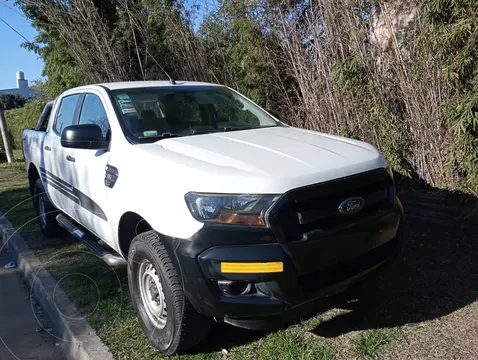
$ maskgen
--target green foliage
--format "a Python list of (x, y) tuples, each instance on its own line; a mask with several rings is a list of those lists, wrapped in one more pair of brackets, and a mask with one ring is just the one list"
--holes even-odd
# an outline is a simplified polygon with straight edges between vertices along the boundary
[[(192, 2), (183, 0), (79, 0), (39, 1), (16, 0), (39, 32), (37, 39), (25, 46), (38, 53), (45, 61), (44, 75), (48, 76), (47, 93), (52, 97), (69, 88), (88, 83), (107, 81), (165, 79), (164, 70), (176, 79), (207, 81), (229, 85), (269, 109), (282, 111), (281, 117), (296, 125), (354, 137), (375, 144), (399, 173), (418, 178), (436, 186), (461, 189), (478, 194), (478, 2), (474, 0), (415, 0), (399, 7), (399, 2), (390, 2), (385, 8), (380, 0), (353, 1), (345, 0), (327, 1), (219, 0), (212, 11), (202, 8), (203, 21), (199, 24), (191, 19)], [(405, 26), (410, 8), (416, 9), (415, 19)], [(402, 18), (393, 11), (397, 6), (406, 14)], [(393, 21), (394, 33), (389, 34), (389, 21)]]
[(269, 9), (262, 7), (264, 3), (257, 0), (228, 0), (222, 2), (217, 12), (210, 15), (202, 25), (199, 31), (204, 41), (203, 44), (207, 49), (209, 56), (208, 67), (213, 77), (221, 82), (232, 86), (253, 100), (264, 105), (274, 101), (274, 97), (277, 93), (274, 82), (275, 53), (278, 49), (277, 40), (271, 32), (266, 32), (262, 22)]
[(411, 169), (406, 158), (411, 139), (410, 134), (405, 125), (404, 112), (396, 109), (401, 107), (399, 97), (392, 92), (385, 93), (381, 90), (376, 78), (370, 71), (371, 67), (358, 57), (349, 57), (335, 64), (332, 74), (333, 79), (342, 95), (350, 106), (360, 115), (360, 123), (342, 130), (344, 135), (369, 141), (373, 143), (377, 143), (380, 149), (396, 171), (410, 177)]
[(0, 108), (4, 108), (2, 109), (8, 110), (23, 107), (27, 100), (22, 96), (18, 94), (10, 94), (6, 93), (8, 94), (0, 94)]
[[(449, 85), (454, 91), (454, 95), (446, 105), (450, 116), (452, 130), (459, 135), (471, 132), (478, 133), (478, 3), (474, 0), (451, 2), (443, 0), (428, 1), (425, 6), (425, 18), (429, 21), (428, 26), (422, 36), (428, 43), (432, 44), (431, 50), (435, 52), (438, 60), (443, 64), (443, 74)], [(429, 50), (430, 46), (423, 51)]]
[(432, 52), (442, 68), (442, 74), (447, 84), (450, 96), (442, 105), (443, 116), (447, 121), (455, 139), (454, 143), (449, 152), (449, 166), (446, 170), (454, 179), (458, 187), (478, 194), (478, 50), (478, 2), (471, 0), (450, 1), (444, 0), (433, 0), (424, 3), (424, 14), (426, 22), (426, 27), (418, 39), (420, 46), (419, 55)]
[(350, 57), (338, 62), (333, 70), (332, 75), (335, 82), (344, 93), (349, 95), (356, 99), (362, 95), (363, 91), (369, 84), (369, 70), (366, 65), (362, 60), (355, 57)]
[(43, 79), (39, 78), (41, 79), (36, 79), (32, 81), (31, 81), (29, 86), (32, 91), (34, 94), (33, 99), (47, 100), (51, 98), (48, 96), (47, 83), (46, 79)]
[(237, 354), (233, 353), (237, 359), (273, 359), (275, 358), (285, 360), (332, 360), (336, 358), (335, 353), (332, 347), (329, 343), (314, 338), (310, 339), (306, 339), (299, 333), (294, 333), (291, 331), (278, 331), (280, 332), (268, 334), (259, 344), (255, 344), (249, 348), (247, 352)]
[(21, 149), (21, 137), (24, 130), (35, 127), (39, 119), (45, 105), (45, 102), (40, 100), (32, 100), (27, 102), (23, 108), (14, 109), (6, 111), (5, 115), (7, 126), (12, 137), (12, 145), (14, 149)]
[(44, 75), (48, 76), (48, 80), (46, 88), (48, 96), (53, 98), (62, 93), (62, 92), (74, 87), (88, 84), (88, 81), (85, 75), (82, 71), (76, 64), (74, 60), (68, 52), (68, 45), (63, 41), (59, 39), (52, 39), (48, 44), (42, 47), (39, 51), (39, 55), (44, 59), (45, 65), (43, 72)]
[[(402, 58), (391, 58), (382, 53), (379, 59), (375, 53), (367, 53), (366, 47), (348, 49), (347, 55), (335, 63), (332, 73), (333, 80), (345, 102), (349, 113), (357, 117), (359, 121), (339, 123), (341, 133), (375, 143), (391, 163), (394, 169), (407, 176), (412, 175), (453, 188), (459, 188), (467, 192), (478, 193), (478, 2), (471, 0), (450, 1), (446, 0), (422, 1), (421, 14), (423, 22), (421, 27), (409, 29), (404, 38)], [(386, 68), (387, 72), (377, 71), (377, 61)], [(429, 136), (443, 138), (441, 143)], [(439, 164), (442, 153), (445, 159)], [(445, 143), (445, 138), (451, 138)]]
[(382, 330), (373, 330), (366, 333), (362, 334), (351, 340), (351, 342), (355, 347), (356, 353), (363, 359), (375, 359), (381, 347), (391, 341), (391, 335), (389, 332)]

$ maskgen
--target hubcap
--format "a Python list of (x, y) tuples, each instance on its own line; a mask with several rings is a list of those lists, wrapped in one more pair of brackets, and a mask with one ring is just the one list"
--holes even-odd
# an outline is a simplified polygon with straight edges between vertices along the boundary
[(38, 200), (39, 202), (39, 217), (42, 227), (45, 227), (46, 225), (46, 218), (45, 205), (45, 201), (43, 197), (45, 195), (40, 195)]
[(160, 280), (156, 270), (152, 263), (145, 259), (140, 265), (138, 275), (139, 279), (139, 287), (141, 298), (148, 316), (151, 321), (156, 327), (161, 329), (165, 327), (167, 320), (167, 314), (165, 298)]

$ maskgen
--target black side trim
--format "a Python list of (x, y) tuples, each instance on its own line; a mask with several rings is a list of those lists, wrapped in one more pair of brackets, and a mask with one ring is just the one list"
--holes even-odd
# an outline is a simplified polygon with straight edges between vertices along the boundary
[(61, 187), (56, 183), (48, 179), (42, 175), (42, 180), (46, 183), (47, 183), (54, 188), (67, 197), (71, 200), (78, 204), (80, 204), (80, 203), (79, 199), (70, 193), (65, 190), (65, 189)]
[(88, 211), (104, 220), (104, 221), (108, 221), (106, 215), (99, 205), (95, 202), (89, 197), (68, 183), (47, 171), (46, 169), (40, 167), (41, 176), (43, 181), (48, 184), (79, 205)]
[(47, 183), (51, 184), (62, 190), (64, 193), (68, 193), (70, 195), (74, 195), (73, 192), (73, 187), (68, 185), (63, 182), (58, 181), (60, 180), (47, 173), (41, 171), (41, 177), (44, 182)]
[(89, 197), (75, 188), (74, 193), (79, 197), (80, 201), (80, 206), (81, 206), (90, 212), (104, 220), (107, 221), (107, 219), (106, 215), (97, 203), (96, 203)]
[(41, 167), (40, 168), (40, 172), (45, 174), (52, 178), (54, 180), (66, 187), (72, 189), (73, 189), (73, 186), (70, 184), (64, 181), (58, 177), (52, 174), (52, 173)]

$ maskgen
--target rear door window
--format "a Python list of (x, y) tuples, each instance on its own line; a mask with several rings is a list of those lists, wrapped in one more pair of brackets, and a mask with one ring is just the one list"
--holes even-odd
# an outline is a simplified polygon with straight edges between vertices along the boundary
[(80, 96), (79, 94), (67, 96), (61, 99), (61, 103), (58, 112), (57, 118), (53, 128), (56, 133), (60, 135), (65, 127), (69, 126), (74, 124), (75, 118), (75, 114), (77, 106), (78, 100)]
[(47, 104), (43, 112), (35, 130), (45, 132), (47, 129), (51, 112), (53, 105), (51, 104)]

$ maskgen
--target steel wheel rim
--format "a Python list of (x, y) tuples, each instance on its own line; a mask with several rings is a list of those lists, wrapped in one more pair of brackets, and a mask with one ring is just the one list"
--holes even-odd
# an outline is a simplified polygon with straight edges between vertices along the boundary
[(150, 261), (146, 260), (140, 264), (138, 275), (139, 289), (144, 307), (149, 319), (157, 328), (162, 329), (166, 326), (167, 318), (167, 314), (165, 298), (161, 282), (154, 266)]
[(46, 217), (45, 206), (45, 202), (43, 196), (45, 195), (40, 195), (39, 198), (39, 217), (42, 227), (45, 227), (46, 225)]

